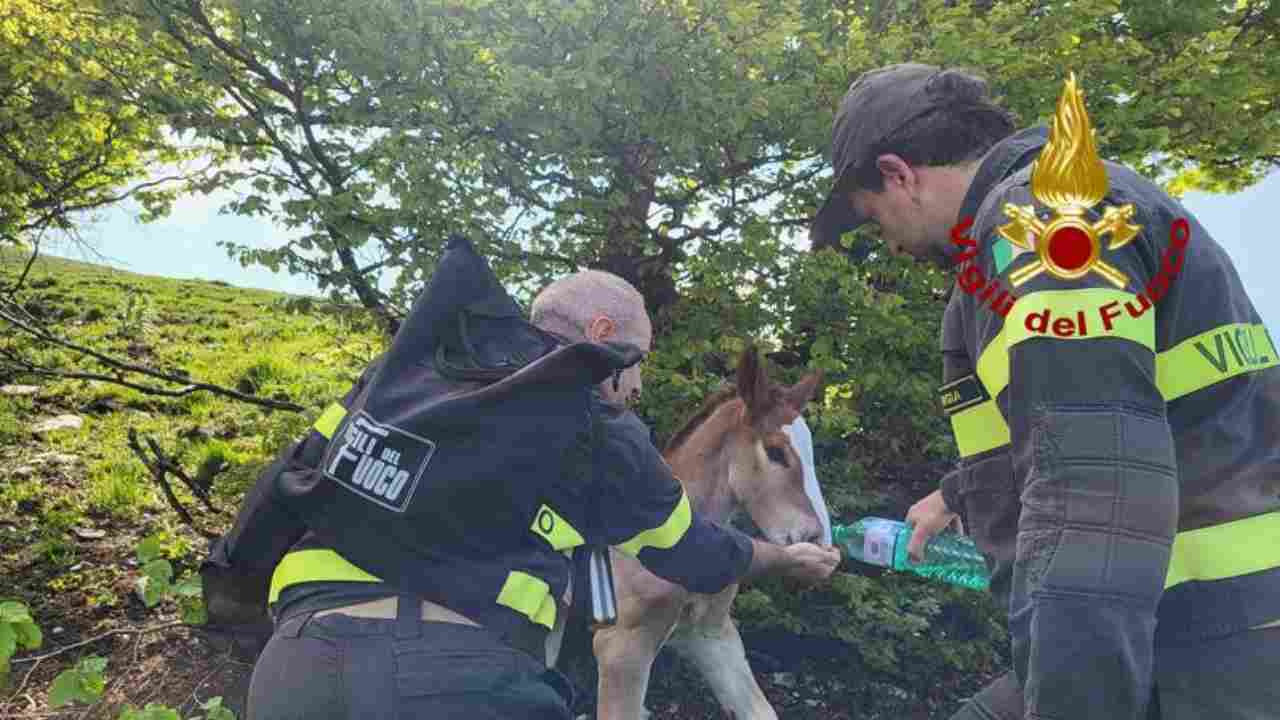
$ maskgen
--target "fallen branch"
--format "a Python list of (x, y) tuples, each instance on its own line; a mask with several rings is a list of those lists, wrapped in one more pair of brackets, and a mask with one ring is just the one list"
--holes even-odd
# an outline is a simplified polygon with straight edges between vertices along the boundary
[(14, 702), (21, 697), (30, 679), (38, 668), (43, 659), (35, 659), (32, 667), (28, 670), (19, 686), (5, 702), (3, 706), (7, 708)]
[(128, 431), (128, 444), (130, 448), (151, 474), (152, 478), (160, 488), (168, 503), (178, 514), (184, 523), (203, 536), (209, 539), (216, 539), (219, 535), (198, 526), (189, 512), (177, 498), (168, 480), (168, 474), (175, 474), (213, 513), (224, 514), (212, 505), (207, 493), (212, 484), (212, 477), (218, 473), (210, 473), (208, 480), (209, 487), (202, 487), (190, 478), (179, 465), (166, 455), (155, 441), (149, 437), (145, 439), (155, 458), (149, 458), (139, 442), (137, 432), (131, 427)]
[(187, 377), (121, 361), (100, 352), (59, 337), (48, 330), (18, 317), (13, 308), (19, 307), (12, 300), (0, 299), (0, 318), (29, 334), (45, 342), (91, 357), (106, 366), (122, 373), (135, 373), (167, 382), (182, 384), (182, 388), (174, 390), (130, 382), (121, 377), (89, 373), (63, 371), (37, 366), (10, 353), (5, 353), (8, 358), (22, 366), (26, 371), (37, 374), (74, 379), (96, 380), (129, 387), (148, 394), (175, 397), (203, 391), (263, 407), (300, 412), (306, 409), (294, 403), (250, 395), (210, 383), (191, 382)]
[(167, 623), (141, 628), (117, 628), (92, 637), (43, 654), (11, 660), (10, 664), (15, 665), (28, 662), (37, 662), (54, 657), (74, 649), (85, 646), (115, 635), (128, 634), (150, 634), (181, 626), (187, 626), (187, 624), (181, 621), (172, 621)]

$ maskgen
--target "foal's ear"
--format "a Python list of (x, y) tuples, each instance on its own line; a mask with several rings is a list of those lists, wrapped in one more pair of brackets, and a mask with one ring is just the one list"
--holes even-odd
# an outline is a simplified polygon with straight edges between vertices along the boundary
[(784, 392), (785, 401), (798, 416), (802, 412), (806, 404), (812, 400), (824, 376), (824, 371), (820, 369), (806, 375)]
[(738, 392), (753, 419), (769, 409), (771, 398), (771, 389), (766, 372), (754, 345), (750, 345), (742, 351), (735, 373)]

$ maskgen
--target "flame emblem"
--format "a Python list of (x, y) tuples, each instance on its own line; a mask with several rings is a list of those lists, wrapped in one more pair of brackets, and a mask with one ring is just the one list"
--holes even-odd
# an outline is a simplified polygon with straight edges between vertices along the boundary
[(997, 228), (998, 234), (1015, 246), (1036, 252), (1037, 260), (1011, 274), (1008, 281), (1016, 288), (1045, 271), (1061, 279), (1075, 279), (1095, 272), (1122, 290), (1128, 285), (1128, 276), (1101, 258), (1101, 238), (1110, 235), (1108, 250), (1117, 250), (1132, 241), (1141, 228), (1129, 223), (1135, 210), (1132, 204), (1107, 207), (1099, 221), (1092, 224), (1085, 219), (1085, 211), (1106, 197), (1108, 186), (1106, 171), (1095, 146), (1094, 135), (1075, 76), (1071, 73), (1058, 103), (1048, 142), (1033, 165), (1031, 176), (1031, 191), (1036, 200), (1054, 210), (1054, 215), (1046, 222), (1041, 222), (1032, 206), (1007, 203), (1002, 210), (1010, 222)]

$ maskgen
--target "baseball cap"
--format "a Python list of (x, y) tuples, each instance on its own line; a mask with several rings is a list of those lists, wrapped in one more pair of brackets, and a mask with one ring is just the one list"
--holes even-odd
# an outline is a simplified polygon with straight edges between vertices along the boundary
[(854, 80), (843, 99), (833, 124), (831, 158), (835, 173), (832, 188), (810, 228), (811, 245), (814, 249), (825, 246), (838, 247), (841, 235), (866, 223), (868, 219), (855, 212), (845, 196), (854, 171), (861, 170), (860, 163), (875, 161), (867, 156), (878, 144), (907, 123), (946, 103), (949, 97), (941, 90), (943, 82), (935, 88), (931, 81), (943, 71), (941, 67), (916, 63), (900, 63), (868, 71)]

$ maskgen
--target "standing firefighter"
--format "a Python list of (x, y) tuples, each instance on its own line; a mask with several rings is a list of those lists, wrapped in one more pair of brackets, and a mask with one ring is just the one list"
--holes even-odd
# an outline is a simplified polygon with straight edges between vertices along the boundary
[(811, 229), (814, 247), (840, 247), (839, 235), (867, 222), (876, 222), (890, 251), (955, 266), (959, 274), (942, 322), (943, 400), (961, 456), (961, 464), (907, 514), (916, 527), (910, 550), (916, 558), (928, 538), (960, 515), (988, 560), (994, 594), (1008, 610), (1014, 669), (970, 701), (954, 718), (1137, 720), (1280, 718), (1280, 426), (1280, 372), (1276, 349), (1226, 254), (1187, 210), (1133, 170), (1098, 158), (1082, 97), (1070, 80), (1051, 128), (1016, 131), (1009, 114), (990, 100), (985, 82), (969, 73), (904, 63), (868, 72), (852, 83), (834, 122), (832, 156), (838, 181)]
[[(583, 322), (565, 326), (565, 313), (548, 313), (556, 328), (530, 325), (467, 240), (454, 238), (388, 351), (362, 377), (345, 399), (324, 412), (308, 435), (285, 451), (245, 499), (233, 530), (215, 544), (202, 569), (210, 618), (215, 625), (251, 625), (270, 606), (275, 628), (253, 671), (247, 719), (364, 718), (567, 719), (573, 701), (565, 678), (550, 668), (575, 559), (580, 570), (574, 594), (606, 602), (607, 568), (587, 569), (611, 544), (625, 548), (654, 573), (699, 592), (715, 592), (745, 576), (771, 572), (811, 584), (827, 577), (839, 561), (838, 551), (806, 543), (777, 547), (710, 523), (690, 508), (688, 498), (649, 438), (648, 430), (623, 404), (629, 391), (639, 389), (637, 364), (650, 342), (650, 325), (638, 293), (618, 277), (588, 271), (558, 282), (562, 308)], [(610, 612), (607, 603), (592, 606), (598, 616)]]

